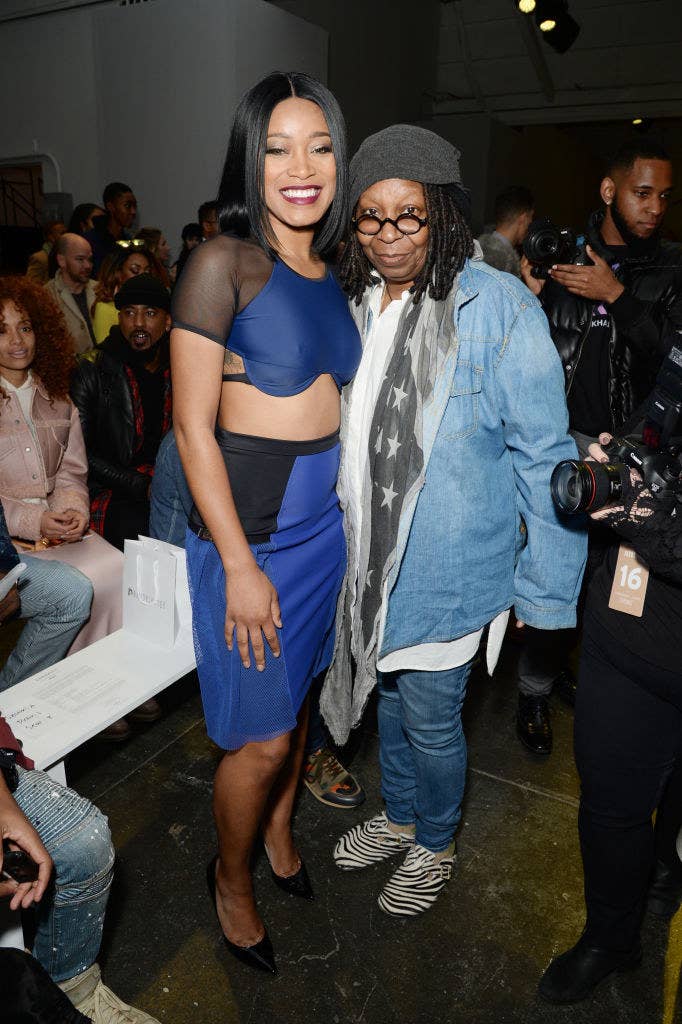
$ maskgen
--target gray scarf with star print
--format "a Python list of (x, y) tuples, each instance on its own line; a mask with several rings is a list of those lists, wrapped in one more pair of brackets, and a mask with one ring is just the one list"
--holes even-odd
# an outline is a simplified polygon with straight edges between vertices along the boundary
[[(397, 558), (398, 534), (402, 516), (412, 517), (424, 481), (423, 412), (431, 398), (442, 357), (457, 344), (454, 316), (455, 284), (444, 301), (436, 301), (425, 295), (417, 306), (410, 299), (401, 315), (372, 418), (362, 502), (362, 523), (360, 537), (347, 528), (349, 570), (337, 606), (335, 654), (325, 682), (321, 703), (322, 712), (336, 742), (343, 743), (360, 718), (376, 680), (377, 647), (385, 582)], [(351, 310), (361, 333), (365, 330), (370, 290), (366, 291), (360, 306)], [(350, 389), (344, 395), (344, 410), (349, 408)], [(351, 655), (356, 667), (353, 679)]]

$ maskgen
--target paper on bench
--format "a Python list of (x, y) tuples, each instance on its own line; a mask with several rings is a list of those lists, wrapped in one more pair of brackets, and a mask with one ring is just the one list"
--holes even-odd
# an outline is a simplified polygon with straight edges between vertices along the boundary
[(7, 714), (7, 720), (24, 736), (39, 737), (45, 732), (56, 728), (67, 718), (72, 716), (87, 718), (92, 708), (96, 707), (99, 715), (114, 712), (125, 704), (126, 696), (125, 677), (103, 670), (101, 666), (81, 663), (70, 668), (68, 660), (42, 672), (35, 679), (30, 702), (21, 705)]
[(105, 727), (192, 670), (195, 664), (191, 633), (184, 629), (173, 648), (163, 649), (138, 637), (119, 630), (53, 666), (0, 693), (0, 709), (18, 738), (24, 742), (27, 755), (35, 760), (37, 767), (48, 767)]

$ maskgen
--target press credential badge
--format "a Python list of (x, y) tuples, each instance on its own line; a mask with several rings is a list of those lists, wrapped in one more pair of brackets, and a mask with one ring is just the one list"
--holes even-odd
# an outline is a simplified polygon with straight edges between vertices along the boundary
[(609, 602), (609, 608), (637, 617), (642, 617), (649, 575), (649, 571), (638, 559), (633, 550), (622, 543), (619, 548), (616, 567)]

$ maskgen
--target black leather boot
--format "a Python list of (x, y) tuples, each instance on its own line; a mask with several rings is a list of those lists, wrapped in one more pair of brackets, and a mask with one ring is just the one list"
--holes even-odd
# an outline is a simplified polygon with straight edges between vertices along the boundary
[(561, 671), (555, 678), (552, 685), (553, 692), (566, 704), (571, 707), (575, 706), (576, 693), (577, 689), (577, 681), (571, 670), (566, 668)]
[(541, 695), (525, 694), (519, 692), (516, 722), (516, 731), (519, 739), (526, 748), (535, 754), (542, 755), (550, 755), (552, 748), (552, 730), (548, 703), (547, 698)]
[(552, 960), (541, 979), (537, 993), (546, 1001), (557, 1004), (572, 1003), (581, 1001), (588, 997), (599, 983), (615, 972), (625, 972), (636, 968), (641, 960), (641, 948), (639, 944), (630, 952), (613, 951), (591, 945), (584, 935), (574, 947)]
[(658, 917), (669, 919), (676, 914), (682, 903), (682, 864), (678, 861), (675, 867), (671, 868), (661, 860), (657, 860), (655, 863), (648, 892), (646, 908), (648, 912)]

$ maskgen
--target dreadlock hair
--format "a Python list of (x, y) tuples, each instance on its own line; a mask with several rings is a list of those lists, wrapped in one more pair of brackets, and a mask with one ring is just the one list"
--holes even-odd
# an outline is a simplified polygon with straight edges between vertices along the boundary
[[(457, 188), (449, 185), (423, 184), (429, 232), (425, 262), (411, 289), (414, 304), (419, 303), (427, 290), (430, 297), (436, 300), (443, 300), (452, 288), (455, 277), (463, 268), (465, 260), (473, 255), (474, 246), (471, 230), (460, 208)], [(342, 286), (349, 296), (358, 306), (366, 288), (372, 283), (373, 266), (364, 253), (356, 232), (352, 231), (340, 260), (339, 275)]]

